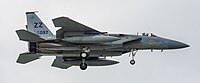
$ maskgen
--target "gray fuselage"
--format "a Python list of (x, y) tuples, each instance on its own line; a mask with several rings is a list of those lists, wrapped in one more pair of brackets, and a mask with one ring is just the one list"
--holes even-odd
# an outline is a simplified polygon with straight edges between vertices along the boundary
[[(171, 49), (175, 49), (182, 48), (190, 46), (189, 45), (176, 41), (168, 39), (155, 36), (147, 36), (135, 35), (117, 34), (109, 34), (102, 38), (102, 41), (104, 41), (104, 39), (103, 38), (106, 40), (110, 40), (107, 38), (112, 38), (110, 41), (102, 42), (92, 43), (89, 41), (90, 42), (85, 42), (81, 43), (81, 41), (79, 38), (79, 43), (71, 43), (73, 42), (71, 39), (71, 42), (67, 42), (64, 40), (61, 41), (63, 42), (55, 43), (57, 42), (47, 43), (39, 43), (38, 49), (39, 47), (39, 53), (43, 54), (41, 55), (51, 56), (55, 56), (74, 57), (79, 57), (83, 47), (89, 47), (91, 51), (90, 52), (90, 57), (109, 56), (119, 56), (125, 53), (129, 52), (133, 49), (134, 50), (149, 50), (147, 49), (154, 50), (160, 50)], [(90, 38), (92, 38), (98, 37), (97, 35), (93, 35), (95, 36)], [(95, 40), (94, 40), (91, 42), (95, 42)], [(89, 37), (84, 36), (87, 38), (89, 38)], [(86, 40), (90, 40), (90, 39), (86, 39)], [(66, 39), (65, 37), (64, 39)], [(99, 41), (98, 39), (97, 41)]]

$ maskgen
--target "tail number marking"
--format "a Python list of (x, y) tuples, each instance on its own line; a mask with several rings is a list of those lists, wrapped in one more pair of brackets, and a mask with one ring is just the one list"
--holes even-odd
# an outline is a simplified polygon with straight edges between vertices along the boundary
[(46, 30), (42, 31), (37, 31), (37, 34), (42, 34), (40, 35), (44, 34), (48, 34), (48, 31)]
[(43, 23), (41, 22), (34, 22), (34, 28), (43, 28)]

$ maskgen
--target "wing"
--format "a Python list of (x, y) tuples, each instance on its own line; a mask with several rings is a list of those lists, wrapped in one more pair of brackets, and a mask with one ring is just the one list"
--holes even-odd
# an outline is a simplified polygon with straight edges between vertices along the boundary
[(52, 20), (56, 28), (57, 27), (62, 27), (61, 29), (57, 30), (56, 34), (57, 36), (57, 38), (63, 38), (64, 35), (79, 35), (87, 33), (90, 33), (97, 34), (102, 33), (98, 31), (82, 24), (71, 19), (67, 17), (58, 17), (60, 18), (56, 18)]

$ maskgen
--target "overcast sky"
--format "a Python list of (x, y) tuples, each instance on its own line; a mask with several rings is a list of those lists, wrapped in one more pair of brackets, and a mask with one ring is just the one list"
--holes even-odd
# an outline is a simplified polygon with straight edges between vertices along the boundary
[[(0, 35), (1, 39), (0, 48), (1, 52), (0, 59), (0, 83), (65, 83), (134, 83), (200, 83), (200, 56), (198, 52), (200, 47), (199, 43), (200, 41), (199, 37), (200, 29), (200, 0), (1, 0), (0, 7), (1, 12), (0, 17), (0, 28), (1, 26)], [(54, 34), (57, 29), (54, 26), (51, 19), (61, 16), (65, 16), (101, 31), (107, 31), (113, 33), (122, 33), (135, 34), (138, 32), (151, 32), (165, 38), (170, 38), (189, 44), (191, 47), (183, 49), (160, 52), (161, 51), (156, 51), (152, 52), (148, 51), (139, 51), (136, 56), (136, 65), (132, 66), (129, 64), (130, 58), (127, 53), (119, 57), (113, 57), (112, 59), (120, 61), (120, 63), (116, 65), (101, 67), (88, 67), (87, 71), (82, 71), (77, 67), (72, 67), (66, 70), (51, 67), (54, 57), (43, 57), (36, 61), (23, 65), (16, 63), (19, 54), (23, 52), (27, 51), (27, 43), (18, 40), (15, 30), (21, 29), (25, 29), (26, 20), (25, 13), (28, 11), (39, 11), (38, 15), (45, 23)]]

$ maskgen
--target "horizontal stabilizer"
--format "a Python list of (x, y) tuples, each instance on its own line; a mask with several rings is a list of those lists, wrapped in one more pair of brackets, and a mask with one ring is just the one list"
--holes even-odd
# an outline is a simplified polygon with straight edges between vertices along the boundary
[(18, 63), (25, 64), (29, 62), (33, 61), (37, 59), (40, 59), (38, 58), (42, 55), (28, 53), (24, 53), (20, 54), (16, 62)]
[(72, 66), (69, 64), (62, 63), (64, 62), (64, 61), (62, 57), (56, 57), (56, 59), (54, 59), (54, 61), (52, 65), (54, 67), (61, 68), (62, 69), (66, 69)]
[(39, 38), (41, 37), (37, 35), (28, 31), (24, 30), (16, 30), (16, 32), (20, 40), (31, 42), (45, 41), (43, 40), (45, 39)]

